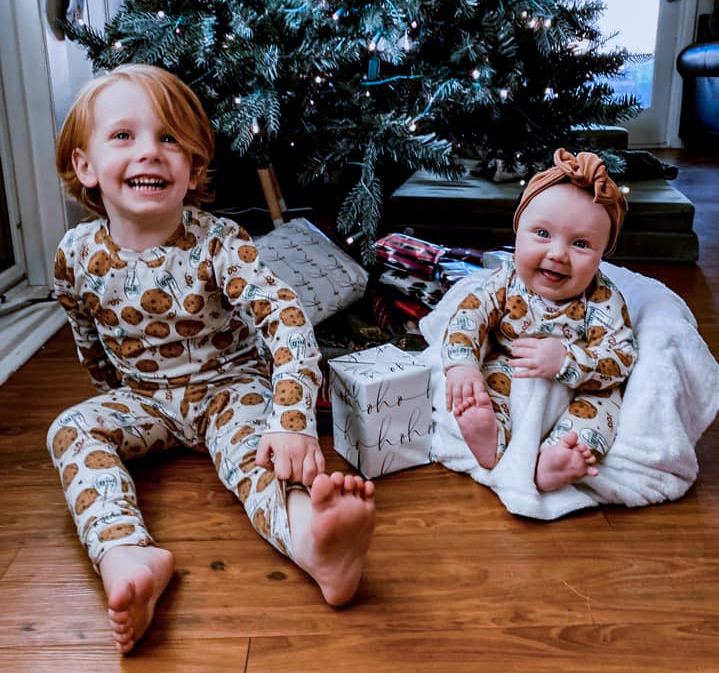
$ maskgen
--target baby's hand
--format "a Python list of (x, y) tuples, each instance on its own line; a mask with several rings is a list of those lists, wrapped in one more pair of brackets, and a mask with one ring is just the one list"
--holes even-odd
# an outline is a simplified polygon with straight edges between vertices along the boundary
[(446, 375), (446, 400), (447, 410), (450, 411), (472, 398), (477, 399), (479, 395), (485, 391), (484, 379), (479, 367), (474, 365), (456, 365), (447, 370)]
[(553, 337), (541, 338), (533, 338), (518, 338), (513, 342), (511, 352), (513, 358), (507, 362), (513, 369), (513, 377), (520, 378), (544, 378), (551, 379), (560, 371), (567, 352), (561, 340)]
[(256, 463), (261, 466), (273, 470), (278, 479), (302, 483), (310, 487), (317, 475), (325, 470), (325, 460), (317, 439), (311, 436), (297, 433), (271, 432), (263, 435), (260, 441), (256, 456)]

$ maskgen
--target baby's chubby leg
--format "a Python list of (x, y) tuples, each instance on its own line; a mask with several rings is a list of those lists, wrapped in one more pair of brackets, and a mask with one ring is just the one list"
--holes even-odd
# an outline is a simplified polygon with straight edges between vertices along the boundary
[(574, 482), (586, 476), (596, 476), (600, 473), (595, 466), (596, 458), (590, 449), (583, 443), (579, 443), (577, 433), (573, 431), (565, 435), (555, 444), (546, 446), (540, 453), (538, 458), (535, 476), (535, 483), (539, 491), (552, 491)]
[(110, 626), (117, 649), (124, 654), (130, 651), (144, 634), (151, 622), (157, 601), (165, 589), (172, 575), (174, 567), (174, 559), (171, 553), (164, 549), (152, 546), (123, 545), (114, 547), (105, 554), (99, 565), (105, 591), (107, 597)]
[(317, 582), (327, 603), (334, 606), (344, 605), (353, 597), (357, 589), (374, 530), (375, 517), (374, 484), (359, 477), (335, 472), (331, 475), (320, 474), (314, 480), (309, 494), (302, 489), (290, 490), (287, 496), (288, 517), (294, 557), (298, 565)]

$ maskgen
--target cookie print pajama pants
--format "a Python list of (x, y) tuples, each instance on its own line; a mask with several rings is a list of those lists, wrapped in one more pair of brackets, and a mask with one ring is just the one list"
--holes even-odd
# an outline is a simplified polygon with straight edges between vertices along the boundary
[[(540, 445), (540, 451), (549, 445), (555, 444), (564, 436), (573, 430), (578, 434), (580, 442), (585, 443), (600, 461), (612, 445), (616, 436), (619, 410), (622, 400), (621, 386), (610, 389), (593, 391), (577, 390), (565, 412), (561, 414), (550, 433)], [(506, 356), (499, 354), (491, 354), (485, 360), (482, 369), (486, 384), (486, 388), (498, 421), (498, 459), (502, 455), (511, 438), (511, 422), (509, 404), (509, 398), (511, 389), (512, 371)]]
[(48, 433), (48, 448), (55, 466), (59, 471), (67, 502), (79, 535), (96, 570), (104, 554), (113, 546), (130, 544), (144, 546), (153, 544), (138, 507), (134, 483), (123, 461), (182, 445), (210, 454), (222, 483), (240, 499), (254, 528), (279, 551), (292, 557), (285, 500), (285, 483), (277, 479), (274, 473), (254, 464), (261, 432), (266, 428), (265, 418), (271, 406), (270, 382), (254, 374), (210, 384), (191, 384), (185, 387), (159, 390), (152, 396), (141, 395), (125, 387), (94, 397), (67, 410), (54, 421)]

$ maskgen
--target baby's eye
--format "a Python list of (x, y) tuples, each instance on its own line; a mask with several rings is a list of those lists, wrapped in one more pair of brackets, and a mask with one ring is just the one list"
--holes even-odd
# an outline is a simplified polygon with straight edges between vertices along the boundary
[(130, 136), (129, 132), (125, 131), (118, 131), (114, 133), (111, 135), (112, 139), (125, 140), (129, 140)]
[(549, 232), (545, 229), (538, 229), (537, 231), (536, 229), (536, 234), (538, 237), (545, 238), (549, 238)]
[(574, 246), (581, 248), (585, 248), (589, 247), (589, 243), (585, 240), (578, 240), (574, 242)]
[(161, 139), (162, 143), (177, 143), (176, 139), (173, 135), (169, 134), (165, 133), (167, 134), (162, 134)]

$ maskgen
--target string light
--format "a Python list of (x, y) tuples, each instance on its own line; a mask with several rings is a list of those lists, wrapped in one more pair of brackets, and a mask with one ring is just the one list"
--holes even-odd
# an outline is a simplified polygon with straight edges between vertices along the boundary
[(157, 13), (157, 18), (161, 20), (165, 18), (166, 16), (165, 12), (163, 10), (159, 10)]
[(538, 22), (537, 21), (535, 18), (531, 18), (527, 25), (531, 29), (535, 29), (537, 25)]
[(417, 129), (417, 125), (415, 120), (412, 120), (409, 125), (409, 131), (411, 132), (415, 132)]
[(374, 40), (371, 40), (368, 46), (368, 50), (372, 52), (376, 50), (377, 44)]
[(181, 34), (181, 30), (179, 26), (175, 29), (175, 33), (178, 35)]
[(474, 68), (470, 73), (473, 80), (475, 80), (475, 81), (479, 79), (481, 75), (481, 73), (478, 68)]
[(548, 18), (544, 20), (544, 26), (547, 30), (548, 29), (550, 28), (552, 24), (552, 20)]
[(255, 119), (252, 124), (251, 128), (252, 132), (254, 135), (258, 135), (260, 133), (261, 129), (259, 124), (257, 120)]
[(316, 75), (314, 78), (315, 83), (320, 84), (322, 84), (324, 81), (323, 77), (320, 75)]
[(621, 193), (625, 195), (629, 194), (631, 192), (631, 188), (627, 185), (621, 185), (619, 188)]
[(506, 100), (509, 96), (509, 90), (505, 88), (503, 88), (499, 90), (499, 95), (502, 100)]
[(234, 98), (234, 102), (236, 105), (240, 105), (242, 101), (242, 97), (239, 95), (238, 95)]
[(119, 40), (117, 40), (113, 45), (113, 49), (116, 51), (122, 51), (124, 47), (121, 41)]
[(417, 29), (419, 25), (417, 21), (415, 20), (414, 20), (410, 23), (410, 27), (414, 30), (416, 30)]

